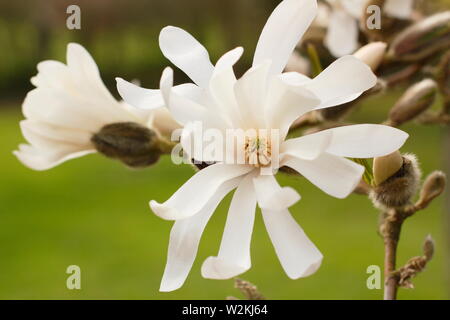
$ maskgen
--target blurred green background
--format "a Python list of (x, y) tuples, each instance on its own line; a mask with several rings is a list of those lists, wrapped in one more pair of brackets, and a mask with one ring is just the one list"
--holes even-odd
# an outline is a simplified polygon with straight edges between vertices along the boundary
[[(31, 86), (28, 79), (36, 73), (35, 64), (44, 59), (65, 60), (66, 43), (76, 41), (87, 47), (98, 63), (104, 79), (114, 93), (114, 77), (139, 78), (145, 87), (157, 87), (160, 72), (167, 62), (158, 49), (157, 36), (160, 29), (169, 24), (180, 26), (192, 32), (210, 51), (213, 62), (225, 51), (242, 44), (247, 50), (238, 67), (238, 73), (248, 67), (260, 31), (277, 0), (218, 1), (204, 0), (129, 1), (121, 0), (75, 1), (82, 9), (82, 31), (70, 31), (65, 28), (66, 8), (72, 1), (53, 0), (49, 1), (0, 0), (0, 183), (0, 299), (223, 299), (229, 295), (241, 296), (233, 287), (233, 280), (216, 281), (201, 279), (200, 266), (206, 257), (217, 253), (225, 221), (229, 198), (220, 206), (204, 233), (196, 262), (185, 284), (180, 290), (170, 293), (159, 293), (158, 288), (164, 267), (171, 223), (155, 217), (147, 206), (150, 199), (165, 200), (195, 172), (188, 166), (174, 166), (167, 157), (152, 168), (135, 172), (96, 154), (69, 162), (47, 172), (34, 172), (21, 165), (11, 153), (23, 140), (18, 124), (22, 117), (20, 107), (23, 98)], [(383, 265), (383, 240), (376, 234), (378, 213), (365, 197), (353, 195), (344, 200), (331, 198), (304, 180), (280, 175), (280, 182), (295, 187), (304, 198), (290, 210), (325, 256), (322, 268), (312, 277), (293, 281), (285, 275), (278, 261), (259, 215), (256, 222), (252, 246), (252, 269), (241, 277), (255, 283), (266, 297), (274, 299), (381, 299), (383, 290), (369, 290), (366, 286), (368, 265)], [(403, 264), (411, 257), (421, 254), (421, 245), (426, 235), (431, 234), (436, 241), (436, 254), (424, 273), (414, 280), (415, 290), (400, 289), (400, 299), (448, 299), (450, 294), (448, 254), (449, 250), (443, 199), (439, 199), (427, 210), (419, 213), (405, 223), (399, 250), (399, 263)], [(425, 175), (444, 166), (446, 128), (411, 126), (403, 128), (412, 135), (402, 151), (417, 153)], [(389, 108), (402, 91), (399, 87), (394, 93), (368, 100), (353, 116), (353, 121), (375, 123), (383, 121)], [(67, 290), (65, 268), (73, 264), (81, 266), (82, 290)], [(177, 80), (182, 81), (184, 76), (177, 72)]]

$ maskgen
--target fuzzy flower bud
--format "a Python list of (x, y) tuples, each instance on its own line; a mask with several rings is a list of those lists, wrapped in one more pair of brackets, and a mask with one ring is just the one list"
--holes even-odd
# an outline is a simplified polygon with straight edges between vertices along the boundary
[(447, 12), (438, 13), (427, 18), (407, 28), (396, 37), (393, 42), (388, 53), (389, 57), (395, 60), (411, 61), (415, 61), (423, 59), (440, 50), (446, 48), (450, 45), (450, 11), (445, 11)]
[(425, 206), (431, 202), (432, 200), (441, 195), (445, 188), (446, 184), (446, 176), (443, 172), (439, 171), (435, 171), (428, 176), (423, 184), (422, 189), (420, 194), (419, 205), (421, 206)]
[(430, 79), (426, 79), (411, 86), (402, 96), (390, 111), (389, 116), (389, 120), (391, 124), (397, 126), (415, 118), (433, 105), (434, 102), (437, 95), (438, 89), (436, 82)]
[(434, 241), (431, 236), (432, 235), (428, 235), (425, 240), (425, 241), (423, 245), (423, 251), (424, 255), (428, 261), (431, 260), (434, 254), (434, 250), (435, 244), (434, 246)]
[(376, 71), (380, 65), (382, 61), (387, 48), (387, 44), (383, 42), (374, 42), (364, 46), (354, 53), (353, 55), (359, 59), (367, 64), (372, 70), (372, 71)]
[(376, 207), (385, 210), (389, 208), (402, 208), (409, 204), (412, 198), (417, 192), (421, 174), (417, 159), (414, 155), (406, 154), (402, 156), (397, 152), (390, 155), (374, 159), (374, 169), (373, 169), (375, 185), (370, 194), (370, 197)]
[(99, 152), (107, 157), (119, 160), (130, 167), (137, 168), (147, 167), (157, 162), (161, 154), (166, 151), (165, 148), (168, 145), (152, 130), (139, 124), (131, 122), (125, 122), (121, 123), (115, 123), (104, 126), (100, 131), (92, 136), (91, 141)]

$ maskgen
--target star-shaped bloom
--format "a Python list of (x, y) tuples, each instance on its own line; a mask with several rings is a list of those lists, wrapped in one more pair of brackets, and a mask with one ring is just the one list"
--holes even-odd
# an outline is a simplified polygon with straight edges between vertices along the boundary
[[(206, 258), (201, 269), (203, 277), (213, 279), (229, 279), (246, 271), (251, 267), (250, 246), (256, 207), (260, 207), (265, 225), (282, 266), (289, 277), (295, 279), (313, 274), (321, 265), (322, 255), (291, 215), (288, 208), (300, 199), (300, 195), (291, 187), (280, 187), (274, 175), (275, 170), (284, 166), (292, 168), (329, 195), (339, 198), (346, 198), (361, 180), (365, 168), (346, 158), (370, 158), (388, 154), (400, 148), (408, 137), (403, 131), (382, 125), (367, 124), (346, 126), (327, 130), (293, 139), (286, 139), (291, 123), (307, 112), (338, 105), (355, 99), (376, 83), (376, 78), (368, 66), (353, 56), (341, 57), (313, 80), (296, 72), (281, 73), (296, 45), (316, 15), (317, 5), (316, 0), (283, 0), (268, 19), (259, 39), (252, 66), (241, 78), (237, 79), (232, 68), (243, 52), (241, 47), (224, 54), (213, 67), (206, 49), (184, 30), (173, 27), (165, 27), (160, 34), (160, 46), (165, 56), (186, 73), (198, 86), (192, 85), (186, 96), (172, 89), (173, 72), (166, 68), (161, 79), (161, 93), (173, 117), (184, 126), (181, 141), (184, 147), (193, 144), (201, 148), (185, 149), (195, 160), (215, 162), (194, 175), (165, 202), (150, 201), (150, 206), (156, 215), (175, 222), (170, 235), (167, 263), (160, 288), (161, 291), (172, 291), (182, 286), (193, 264), (201, 236), (208, 221), (223, 198), (235, 189), (229, 210), (218, 256)], [(224, 137), (228, 131), (253, 130), (258, 134), (245, 136), (244, 143), (236, 145), (244, 155), (244, 163), (239, 163), (227, 157), (233, 151), (226, 148), (222, 158), (209, 155), (195, 134), (198, 121), (204, 129), (214, 129)], [(141, 106), (151, 99), (152, 93), (124, 82), (119, 80), (119, 90), (126, 101)], [(275, 141), (260, 133), (273, 130), (278, 133)]]
[[(319, 24), (323, 25), (328, 28), (325, 40), (325, 44), (333, 55), (337, 57), (353, 53), (358, 47), (359, 25), (361, 19), (368, 4), (368, 0), (327, 0), (330, 6), (329, 9), (326, 5), (321, 6), (321, 11)], [(389, 16), (402, 19), (406, 19), (410, 18), (413, 10), (414, 0), (386, 0), (382, 10)]]
[(116, 100), (104, 85), (97, 66), (90, 54), (80, 44), (70, 43), (67, 49), (67, 64), (52, 60), (44, 61), (38, 64), (38, 74), (30, 80), (36, 88), (28, 93), (23, 104), (23, 113), (26, 119), (20, 123), (23, 134), (29, 144), (22, 144), (14, 153), (23, 164), (35, 170), (47, 170), (64, 162), (96, 151), (91, 138), (105, 125), (116, 123), (131, 122), (155, 129), (161, 134), (170, 136), (170, 132), (178, 126), (163, 107), (162, 100), (154, 102), (152, 111), (143, 111)]

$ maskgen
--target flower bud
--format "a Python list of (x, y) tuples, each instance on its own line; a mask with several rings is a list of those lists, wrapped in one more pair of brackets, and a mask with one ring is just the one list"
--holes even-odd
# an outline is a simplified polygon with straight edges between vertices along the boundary
[(146, 167), (157, 162), (163, 150), (163, 142), (157, 134), (152, 130), (139, 124), (131, 122), (107, 124), (97, 133), (92, 136), (91, 140), (98, 152), (110, 158), (117, 159), (130, 167), (137, 168)]
[(426, 79), (411, 86), (402, 96), (390, 111), (389, 116), (389, 120), (393, 126), (397, 126), (415, 118), (433, 105), (434, 102), (437, 95), (438, 90), (436, 82), (430, 79)]
[(438, 196), (444, 191), (446, 184), (446, 176), (443, 172), (439, 171), (435, 171), (428, 176), (423, 184), (422, 189), (420, 195), (419, 204), (425, 206)]
[(427, 261), (430, 261), (432, 258), (434, 253), (434, 249), (435, 245), (434, 246), (434, 241), (431, 236), (432, 235), (428, 235), (425, 240), (425, 241), (423, 245), (423, 251), (425, 258), (426, 256)]
[(364, 62), (375, 72), (380, 65), (383, 60), (384, 55), (386, 51), (387, 44), (383, 42), (374, 42), (366, 45), (361, 48), (353, 54), (357, 58)]
[(412, 61), (420, 60), (442, 49), (447, 48), (450, 44), (450, 11), (445, 11), (447, 12), (438, 13), (422, 20), (404, 30), (394, 40), (388, 53), (389, 57), (395, 60)]
[[(391, 208), (402, 208), (409, 204), (412, 198), (417, 192), (421, 174), (416, 157), (410, 154), (406, 154), (401, 157), (401, 166), (398, 152), (387, 156), (374, 159), (374, 175), (375, 185), (370, 194), (370, 197), (376, 207), (385, 210)], [(396, 172), (395, 170), (400, 166), (400, 167)]]
[(428, 235), (425, 240), (423, 247), (423, 256), (417, 256), (409, 259), (407, 263), (396, 272), (398, 276), (398, 286), (406, 288), (414, 288), (412, 281), (412, 279), (425, 269), (428, 262), (432, 259), (434, 252), (434, 242), (430, 235)]

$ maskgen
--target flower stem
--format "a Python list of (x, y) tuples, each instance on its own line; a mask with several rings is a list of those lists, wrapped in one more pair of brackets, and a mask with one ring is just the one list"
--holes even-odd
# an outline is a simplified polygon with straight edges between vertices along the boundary
[(385, 214), (383, 226), (384, 245), (385, 249), (384, 266), (385, 285), (384, 290), (384, 300), (396, 300), (397, 297), (398, 281), (397, 277), (393, 274), (396, 268), (396, 261), (398, 242), (400, 237), (400, 233), (403, 222), (403, 218), (400, 218), (397, 211), (393, 210), (390, 214)]

